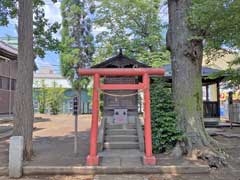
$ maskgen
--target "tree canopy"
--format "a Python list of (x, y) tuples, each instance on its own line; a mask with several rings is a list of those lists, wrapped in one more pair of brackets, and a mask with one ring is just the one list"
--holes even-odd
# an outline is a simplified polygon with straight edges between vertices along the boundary
[(62, 22), (62, 29), (61, 34), (62, 32), (61, 53), (61, 66), (62, 74), (66, 77), (72, 82), (73, 88), (79, 89), (80, 84), (87, 85), (89, 81), (86, 77), (80, 81), (75, 78), (75, 71), (74, 66), (81, 67), (89, 67), (92, 63), (92, 58), (94, 51), (94, 38), (92, 34), (92, 17), (95, 10), (95, 6), (92, 0), (77, 1), (71, 0), (64, 0), (61, 2)]
[(97, 52), (95, 56), (95, 61), (97, 62), (102, 61), (108, 57), (113, 55), (117, 53), (120, 48), (124, 49), (124, 54), (137, 59), (143, 61), (148, 64), (156, 66), (160, 66), (164, 62), (168, 61), (169, 55), (165, 50), (165, 44), (162, 37), (162, 27), (159, 14), (160, 0), (144, 0), (140, 1), (136, 0), (133, 1), (115, 0), (112, 1), (104, 0), (99, 2), (99, 4), (96, 9), (96, 17), (95, 24), (96, 28), (101, 27), (105, 27), (104, 31), (100, 33), (96, 36), (97, 48)]
[(208, 47), (217, 49), (222, 47), (223, 45), (230, 48), (240, 48), (240, 37), (238, 33), (240, 30), (240, 1), (236, 0), (193, 0), (193, 4), (191, 8), (189, 19), (190, 24), (192, 28), (196, 31), (200, 38), (206, 40), (205, 46)]
[[(59, 40), (53, 35), (57, 33), (57, 32), (60, 27), (60, 25), (57, 21), (51, 24), (45, 16), (45, 14), (43, 6), (45, 5), (45, 1), (43, 0), (33, 0), (33, 24), (34, 44), (34, 48), (35, 56), (44, 57), (45, 55), (45, 51), (47, 50), (51, 50), (58, 51), (59, 49)], [(10, 23), (11, 19), (16, 19), (17, 17), (17, 10), (18, 12), (17, 4), (17, 0), (1, 0), (0, 3), (0, 26), (6, 26)], [(56, 0), (52, 0), (52, 2), (56, 3), (58, 1)]]
[(240, 47), (240, 38), (239, 34), (240, 28), (240, 0), (193, 0), (193, 4), (189, 12), (189, 25), (196, 31), (196, 36), (191, 38), (204, 40), (204, 44), (205, 52), (208, 57), (208, 61), (213, 61), (228, 53), (235, 54), (236, 58), (234, 61), (229, 63), (229, 68), (225, 71), (220, 72), (219, 75), (226, 74), (229, 76), (225, 80), (229, 82), (229, 85), (235, 86), (239, 86), (240, 82), (240, 69), (235, 67), (239, 67), (240, 63), (240, 57), (239, 53)]

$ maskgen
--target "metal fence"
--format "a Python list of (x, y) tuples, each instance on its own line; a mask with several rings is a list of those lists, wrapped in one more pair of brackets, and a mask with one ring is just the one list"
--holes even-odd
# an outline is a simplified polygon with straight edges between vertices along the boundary
[(234, 104), (229, 104), (229, 118), (230, 122), (239, 123), (240, 123), (240, 103), (232, 103)]
[[(62, 104), (59, 110), (60, 110), (59, 113), (62, 114), (69, 114), (73, 113), (73, 100), (71, 99), (67, 99), (69, 100), (65, 100)], [(80, 102), (79, 105), (79, 114), (91, 114), (91, 106), (89, 102)], [(33, 100), (34, 110), (35, 113), (39, 113), (39, 102), (37, 100)], [(48, 104), (47, 106), (46, 104), (46, 108), (44, 113), (49, 114), (51, 114), (51, 109)]]

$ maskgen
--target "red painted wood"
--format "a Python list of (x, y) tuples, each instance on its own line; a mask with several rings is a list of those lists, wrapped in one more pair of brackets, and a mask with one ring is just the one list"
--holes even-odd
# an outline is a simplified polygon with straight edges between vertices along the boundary
[(97, 155), (97, 143), (98, 129), (98, 125), (99, 107), (99, 91), (98, 91), (100, 83), (100, 78), (99, 74), (95, 74), (94, 77), (93, 92), (92, 109), (92, 121), (91, 126), (90, 143), (90, 150), (89, 155), (87, 158), (87, 165), (92, 166), (98, 165), (99, 163), (99, 159)]
[(100, 84), (100, 89), (105, 90), (134, 90), (143, 89), (144, 87), (142, 83), (138, 83), (140, 84)]
[(150, 75), (158, 75), (163, 76), (164, 74), (164, 69), (160, 68), (126, 68), (122, 69), (112, 68), (97, 68), (87, 69), (79, 68), (78, 70), (78, 74), (84, 76), (92, 76), (96, 73), (100, 75), (101, 76), (140, 76), (146, 73)]
[(144, 122), (145, 146), (145, 153), (144, 162), (145, 164), (154, 165), (156, 162), (155, 158), (152, 154), (152, 140), (151, 123), (151, 116), (150, 99), (150, 81), (149, 76), (146, 72), (143, 76), (143, 83), (145, 87), (144, 90)]

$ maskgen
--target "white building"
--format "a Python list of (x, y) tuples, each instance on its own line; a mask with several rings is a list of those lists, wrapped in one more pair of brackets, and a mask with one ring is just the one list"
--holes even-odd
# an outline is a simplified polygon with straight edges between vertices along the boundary
[[(72, 113), (73, 109), (73, 97), (76, 96), (76, 92), (72, 89), (70, 81), (65, 78), (61, 75), (54, 72), (52, 68), (48, 66), (45, 67), (43, 67), (36, 72), (34, 74), (33, 84), (33, 88), (36, 89), (41, 88), (41, 87), (43, 83), (41, 82), (44, 82), (45, 87), (54, 87), (54, 82), (57, 87), (65, 88), (64, 95), (65, 99), (62, 106), (60, 113)], [(81, 92), (80, 107), (80, 113), (84, 114), (89, 113), (91, 112), (89, 98), (86, 90), (82, 90)], [(34, 110), (35, 112), (39, 112), (39, 104), (37, 99), (34, 94), (33, 100), (34, 106)], [(49, 107), (48, 109), (47, 107), (46, 113), (50, 113)]]
[(53, 69), (51, 67), (47, 67), (47, 66), (40, 69), (34, 73), (33, 88), (39, 88), (41, 87), (40, 82), (44, 80), (46, 87), (53, 87), (53, 84), (54, 82), (59, 86), (63, 88), (71, 88), (71, 85), (69, 81), (61, 75), (59, 74), (54, 73)]

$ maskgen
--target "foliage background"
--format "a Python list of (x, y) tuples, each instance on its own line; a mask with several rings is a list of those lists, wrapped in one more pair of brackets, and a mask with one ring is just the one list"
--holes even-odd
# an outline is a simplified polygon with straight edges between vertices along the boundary
[(65, 89), (60, 86), (55, 82), (53, 82), (52, 87), (47, 87), (45, 81), (43, 80), (39, 81), (41, 82), (36, 82), (36, 84), (38, 87), (39, 88), (35, 88), (33, 92), (35, 97), (38, 102), (39, 108), (39, 113), (46, 113), (47, 108), (49, 108), (51, 113), (51, 114), (55, 115), (59, 113), (62, 107), (61, 107), (63, 103), (64, 99), (66, 99), (66, 96), (65, 98), (64, 93)]
[(180, 130), (178, 130), (177, 126), (176, 113), (174, 112), (174, 108), (172, 95), (171, 88), (170, 84), (166, 83), (164, 79), (154, 78), (150, 88), (151, 96), (151, 112), (152, 124), (153, 152), (156, 153), (160, 153), (169, 150), (174, 147), (177, 141), (181, 141), (183, 136)]
[(221, 72), (215, 75), (227, 75), (225, 80), (230, 86), (235, 88), (239, 88), (240, 80), (240, 57), (239, 53), (240, 43), (240, 38), (239, 34), (240, 28), (240, 0), (193, 0), (193, 4), (189, 12), (189, 25), (196, 33), (196, 37), (191, 38), (204, 40), (204, 50), (205, 54), (208, 58), (208, 61), (214, 61), (223, 56), (227, 54), (231, 54), (236, 56), (236, 58), (233, 62), (229, 63), (228, 69)]

